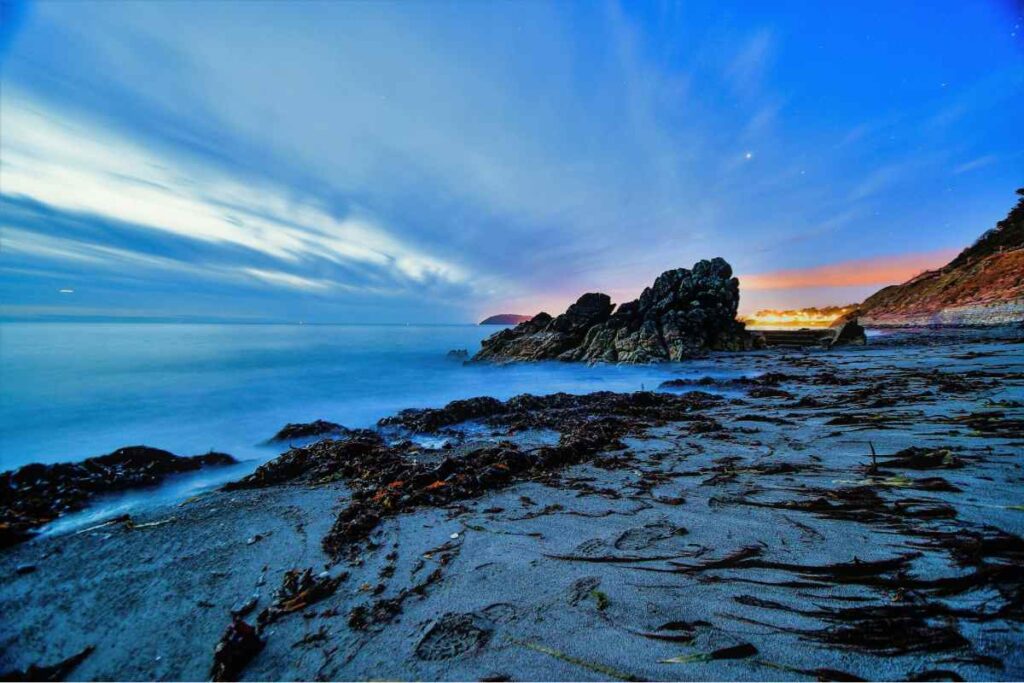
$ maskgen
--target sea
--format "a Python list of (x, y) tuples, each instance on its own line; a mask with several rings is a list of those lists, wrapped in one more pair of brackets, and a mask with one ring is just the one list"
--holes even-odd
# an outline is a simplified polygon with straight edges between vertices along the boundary
[(34, 462), (51, 463), (79, 460), (138, 443), (186, 456), (219, 450), (255, 466), (279, 454), (283, 447), (265, 444), (286, 423), (325, 419), (352, 428), (373, 426), (377, 420), (405, 408), (436, 407), (455, 399), (486, 395), (504, 399), (522, 393), (625, 391), (655, 388), (668, 377), (730, 375), (702, 361), (676, 366), (625, 366), (558, 363), (474, 364), (447, 356), (449, 350), (464, 349), (472, 356), (484, 338), (502, 327), (469, 325), (311, 325), (102, 323), (0, 323), (0, 472)]

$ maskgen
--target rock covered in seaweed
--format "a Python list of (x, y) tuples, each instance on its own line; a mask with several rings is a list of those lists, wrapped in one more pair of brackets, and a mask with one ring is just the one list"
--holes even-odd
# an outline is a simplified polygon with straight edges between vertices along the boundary
[(30, 464), (13, 471), (0, 473), (0, 549), (31, 538), (34, 529), (63, 515), (84, 508), (91, 499), (100, 494), (157, 485), (170, 475), (198, 470), (202, 467), (230, 465), (237, 462), (231, 455), (213, 452), (189, 457), (179, 456), (163, 450), (142, 446), (132, 446), (119, 449), (107, 455), (90, 458), (78, 463)]
[(691, 358), (710, 350), (742, 350), (750, 348), (751, 342), (743, 324), (736, 320), (739, 298), (739, 284), (727, 262), (720, 258), (699, 261), (691, 270), (682, 268), (664, 272), (635, 300), (615, 307), (606, 294), (586, 293), (564, 313), (554, 318), (544, 312), (512, 329), (502, 330), (484, 341), (474, 360), (529, 360), (598, 361), (640, 363)]

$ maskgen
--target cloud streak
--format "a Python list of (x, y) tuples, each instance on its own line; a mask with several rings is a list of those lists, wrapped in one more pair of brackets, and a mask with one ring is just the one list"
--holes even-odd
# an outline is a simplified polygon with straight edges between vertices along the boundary
[[(249, 317), (339, 319), (468, 321), (508, 304), (557, 306), (588, 290), (637, 293), (661, 271), (720, 254), (752, 278), (750, 291), (781, 292), (779, 281), (798, 291), (815, 268), (828, 289), (827, 264), (838, 252), (856, 259), (961, 246), (1000, 217), (1024, 143), (1018, 126), (1000, 123), (1018, 104), (997, 95), (1024, 73), (1020, 59), (988, 34), (997, 19), (947, 9), (975, 50), (964, 50), (956, 74), (935, 72), (950, 48), (935, 29), (943, 14), (913, 9), (891, 26), (842, 8), (760, 13), (701, 0), (684, 6), (580, 3), (262, 3), (198, 2), (105, 3), (87, 1), (28, 5), (17, 33), (0, 35), (3, 133), (0, 137), (1, 287), (22, 306), (188, 313), (225, 310)], [(858, 42), (858, 71), (838, 80), (834, 66), (854, 49), (838, 40), (847, 33), (911, 41), (908, 54), (873, 53)], [(60, 278), (77, 283), (75, 301), (56, 305), (50, 299)], [(841, 27), (837, 41), (823, 42), (803, 29)], [(936, 124), (935, 111), (957, 111)], [(922, 75), (908, 86), (900, 73)], [(105, 300), (83, 301), (102, 289)]]

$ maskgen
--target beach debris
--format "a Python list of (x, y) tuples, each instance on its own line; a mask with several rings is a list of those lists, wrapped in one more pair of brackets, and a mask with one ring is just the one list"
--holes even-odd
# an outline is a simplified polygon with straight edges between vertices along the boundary
[(673, 620), (664, 623), (652, 631), (633, 631), (638, 635), (651, 639), (660, 640), (671, 642), (679, 642), (688, 643), (693, 641), (696, 637), (698, 628), (712, 626), (709, 622), (701, 620), (690, 622), (679, 620)]
[(872, 605), (830, 610), (820, 610), (809, 612), (835, 625), (819, 630), (779, 629), (803, 635), (836, 647), (879, 655), (895, 656), (923, 652), (947, 652), (969, 647), (970, 643), (957, 629), (949, 611), (936, 603), (898, 604)]
[(908, 519), (954, 519), (957, 515), (956, 509), (950, 505), (936, 500), (920, 498), (903, 498), (890, 502), (883, 498), (872, 485), (859, 485), (850, 487), (827, 489), (803, 487), (802, 491), (810, 496), (800, 500), (764, 501), (736, 498), (727, 500), (733, 504), (806, 512), (832, 519), (869, 523), (887, 523), (900, 527)]
[(953, 469), (963, 467), (963, 461), (959, 458), (948, 448), (932, 448), (910, 447), (898, 452), (892, 456), (877, 463), (879, 467), (888, 468), (922, 470), (935, 469)]
[(274, 602), (259, 614), (257, 621), (260, 627), (264, 627), (291, 613), (302, 610), (334, 594), (338, 586), (348, 577), (345, 573), (332, 577), (327, 571), (314, 576), (311, 568), (305, 570), (291, 569), (285, 572), (281, 585), (274, 595)]
[(1012, 417), (1007, 417), (1006, 412), (1002, 410), (974, 412), (965, 415), (946, 418), (941, 421), (955, 425), (964, 426), (972, 430), (976, 436), (1003, 438), (1019, 438), (1024, 432), (1024, 418)]
[(943, 669), (932, 669), (910, 673), (905, 680), (912, 682), (937, 681), (945, 681), (958, 682), (966, 680), (962, 676), (953, 670)]
[(70, 675), (79, 664), (92, 654), (96, 647), (90, 645), (73, 655), (54, 664), (48, 665), (41, 665), (33, 664), (22, 670), (13, 670), (5, 672), (0, 672), (0, 681), (8, 681), (12, 682), (21, 681), (63, 681)]
[(247, 665), (265, 647), (265, 642), (260, 636), (256, 628), (238, 617), (233, 617), (232, 621), (224, 632), (214, 651), (214, 659), (210, 674), (212, 681), (238, 681)]

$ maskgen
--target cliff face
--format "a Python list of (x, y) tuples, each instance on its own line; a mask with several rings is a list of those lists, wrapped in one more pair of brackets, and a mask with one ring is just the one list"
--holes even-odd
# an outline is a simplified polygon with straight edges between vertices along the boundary
[(903, 326), (936, 324), (957, 325), (982, 325), (1010, 323), (1024, 321), (1024, 187), (1016, 191), (1022, 197), (1005, 218), (943, 268), (926, 272), (901, 285), (886, 287), (864, 301), (861, 307), (861, 321), (868, 326)]
[(690, 270), (682, 268), (665, 272), (635, 300), (615, 307), (606, 294), (586, 293), (562, 314), (554, 318), (544, 312), (512, 329), (503, 330), (485, 340), (473, 360), (527, 360), (602, 361), (632, 363), (685, 359), (712, 350), (737, 350), (749, 348), (752, 340), (736, 317), (739, 298), (739, 284), (727, 262), (718, 258), (699, 262)]

